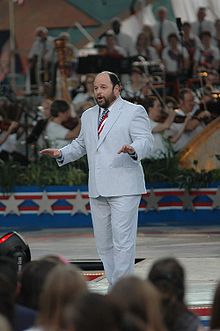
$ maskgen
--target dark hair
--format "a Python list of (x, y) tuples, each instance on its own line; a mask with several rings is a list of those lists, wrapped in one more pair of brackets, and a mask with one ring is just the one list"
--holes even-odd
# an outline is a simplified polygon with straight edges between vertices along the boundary
[(215, 329), (219, 329), (220, 327), (220, 318), (219, 314), (220, 306), (220, 281), (219, 281), (215, 290), (214, 295), (213, 301), (212, 304), (212, 308), (210, 324), (210, 328), (211, 330)]
[(162, 292), (167, 293), (171, 297), (176, 296), (177, 300), (183, 302), (185, 289), (184, 282), (185, 275), (184, 274), (184, 270), (180, 263), (174, 258), (164, 258), (156, 261), (153, 265), (149, 273), (148, 279)]
[(14, 316), (15, 300), (15, 294), (12, 290), (12, 288), (9, 280), (2, 274), (0, 274), (0, 299), (1, 297), (0, 304), (0, 314), (4, 315), (8, 320), (9, 323), (13, 323), (12, 322)]
[(42, 260), (37, 260), (29, 262), (23, 269), (20, 278), (21, 289), (18, 298), (18, 303), (23, 305), (32, 309), (39, 310), (39, 300), (42, 290), (44, 284), (47, 276), (50, 272), (57, 264), (55, 261), (50, 260), (46, 260), (40, 259)]
[(185, 27), (191, 27), (191, 24), (188, 22), (184, 22), (182, 26)]
[(170, 33), (167, 38), (168, 42), (170, 42), (172, 38), (175, 38), (178, 42), (179, 39), (177, 34), (175, 33)]
[(107, 295), (105, 296), (101, 294), (97, 293), (88, 293), (79, 297), (77, 301), (72, 305), (67, 308), (66, 319), (66, 323), (65, 328), (72, 327), (77, 331), (103, 331), (101, 330), (110, 331), (142, 331), (146, 330), (146, 326), (141, 319), (127, 311), (117, 303), (111, 300), (111, 298)]
[(210, 32), (211, 31), (202, 31), (199, 36), (200, 40), (201, 39), (206, 36), (210, 37), (211, 39), (212, 36)]
[(149, 272), (148, 278), (156, 287), (160, 291), (162, 299), (164, 321), (168, 331), (187, 330), (196, 331), (201, 324), (199, 318), (193, 313), (189, 311), (184, 301), (185, 285), (185, 275), (184, 268), (176, 258), (172, 257), (167, 257), (155, 261)]
[(117, 85), (121, 86), (121, 83), (119, 77), (118, 78), (117, 74), (114, 73), (109, 71), (106, 71), (104, 72), (108, 74), (113, 86), (113, 88)]
[(55, 100), (51, 105), (50, 111), (52, 116), (55, 117), (57, 117), (59, 113), (64, 113), (68, 111), (70, 107), (70, 105), (64, 100)]
[(150, 108), (154, 107), (155, 103), (158, 99), (158, 98), (154, 96), (151, 96), (145, 99), (145, 107), (148, 112), (149, 109)]
[(15, 260), (10, 257), (4, 256), (0, 256), (0, 275), (1, 275), (7, 279), (11, 286), (12, 290), (14, 293), (15, 294), (17, 286), (18, 277), (17, 270), (17, 265), (15, 261)]

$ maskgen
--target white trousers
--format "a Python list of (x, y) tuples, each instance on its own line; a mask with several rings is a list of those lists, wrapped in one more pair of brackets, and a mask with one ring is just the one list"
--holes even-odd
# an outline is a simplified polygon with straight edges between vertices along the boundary
[(103, 263), (106, 276), (110, 285), (114, 284), (119, 278), (127, 275), (133, 273), (134, 269), (136, 248), (137, 220), (138, 222), (138, 209), (141, 196), (139, 195), (134, 195), (132, 196), (106, 197), (90, 198), (90, 204), (93, 224), (94, 232), (98, 254)]

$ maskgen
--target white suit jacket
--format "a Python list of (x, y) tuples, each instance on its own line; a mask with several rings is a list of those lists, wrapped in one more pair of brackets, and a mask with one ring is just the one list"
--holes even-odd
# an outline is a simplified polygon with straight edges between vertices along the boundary
[[(112, 106), (104, 127), (99, 138), (97, 133), (99, 110), (99, 106), (97, 105), (85, 111), (82, 116), (81, 121), (81, 130), (79, 136), (68, 145), (62, 148), (63, 162), (57, 164), (62, 165), (74, 161), (87, 154), (89, 169), (89, 196), (94, 197), (103, 196), (107, 197), (116, 196), (141, 194), (145, 192), (145, 183), (143, 171), (140, 161), (143, 158), (148, 156), (153, 146), (153, 138), (147, 113), (142, 106), (133, 104), (118, 97)], [(133, 160), (127, 153), (116, 154), (124, 144), (132, 145), (138, 156), (137, 160)]]

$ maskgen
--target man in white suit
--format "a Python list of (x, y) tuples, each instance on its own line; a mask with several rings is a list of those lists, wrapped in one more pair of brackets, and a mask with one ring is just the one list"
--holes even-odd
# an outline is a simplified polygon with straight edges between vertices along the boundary
[[(96, 76), (94, 83), (94, 93), (97, 105), (85, 111), (82, 116), (81, 130), (79, 136), (68, 145), (60, 149), (45, 149), (40, 153), (56, 158), (58, 165), (62, 165), (74, 161), (87, 154), (89, 167), (89, 191), (91, 212), (97, 249), (104, 266), (106, 276), (110, 286), (118, 279), (133, 272), (134, 268), (138, 210), (141, 194), (145, 192), (145, 184), (143, 171), (140, 160), (148, 156), (153, 146), (153, 138), (146, 110), (141, 105), (136, 105), (124, 100), (120, 96), (121, 85), (117, 75), (111, 72), (102, 72)], [(107, 115), (102, 116), (107, 109)]]

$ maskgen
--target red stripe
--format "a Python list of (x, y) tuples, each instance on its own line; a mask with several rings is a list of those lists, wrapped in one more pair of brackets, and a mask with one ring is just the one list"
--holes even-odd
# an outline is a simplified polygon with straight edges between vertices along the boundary
[(199, 306), (200, 307), (195, 306), (191, 306), (190, 308), (189, 306), (189, 310), (190, 310), (200, 316), (210, 316), (211, 314), (211, 306), (207, 307), (203, 307)]

